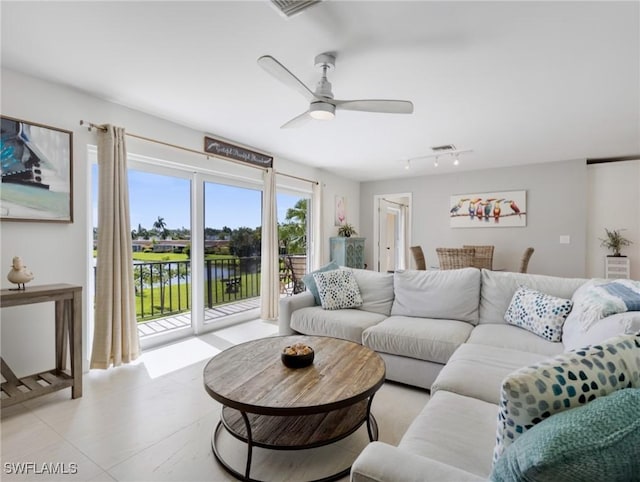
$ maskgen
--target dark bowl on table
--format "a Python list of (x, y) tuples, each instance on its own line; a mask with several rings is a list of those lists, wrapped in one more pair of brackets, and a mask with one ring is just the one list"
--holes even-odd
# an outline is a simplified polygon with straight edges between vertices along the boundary
[(281, 357), (282, 363), (286, 366), (290, 368), (300, 368), (308, 366), (312, 364), (314, 359), (314, 352), (312, 348), (310, 353), (297, 355), (291, 354), (281, 353)]

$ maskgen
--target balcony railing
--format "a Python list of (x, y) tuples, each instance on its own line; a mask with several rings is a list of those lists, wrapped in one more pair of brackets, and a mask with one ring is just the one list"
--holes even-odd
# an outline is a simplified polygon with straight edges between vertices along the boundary
[[(174, 315), (190, 310), (192, 284), (191, 279), (191, 260), (172, 261), (134, 262), (134, 277), (136, 297), (136, 315), (138, 322), (145, 322), (156, 318)], [(236, 301), (240, 301), (260, 296), (260, 256), (224, 259), (206, 259), (204, 267), (204, 283), (205, 307), (210, 308)]]

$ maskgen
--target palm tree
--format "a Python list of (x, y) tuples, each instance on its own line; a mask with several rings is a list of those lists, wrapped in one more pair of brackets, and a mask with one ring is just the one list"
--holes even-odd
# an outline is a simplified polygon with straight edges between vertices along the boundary
[(163, 217), (158, 216), (157, 220), (153, 223), (153, 226), (156, 231), (161, 238), (161, 239), (165, 239), (166, 238), (168, 234), (168, 230), (166, 229), (166, 225), (165, 221)]
[(296, 221), (300, 224), (306, 226), (306, 222), (308, 206), (308, 200), (303, 198), (297, 201), (293, 208), (288, 208), (285, 218), (288, 222), (292, 220)]
[(306, 233), (307, 227), (306, 223), (308, 207), (308, 199), (300, 199), (295, 203), (294, 207), (287, 210), (285, 219), (289, 222), (279, 225), (279, 236), (285, 247), (286, 252), (290, 254), (306, 254)]

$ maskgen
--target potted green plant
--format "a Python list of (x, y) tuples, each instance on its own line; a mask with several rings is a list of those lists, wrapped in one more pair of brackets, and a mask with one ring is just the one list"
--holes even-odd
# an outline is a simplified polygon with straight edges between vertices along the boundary
[(348, 223), (344, 223), (339, 227), (338, 231), (338, 235), (342, 237), (350, 237), (353, 235), (357, 235), (357, 231), (355, 230), (354, 226)]
[(613, 256), (618, 257), (622, 256), (620, 251), (622, 247), (628, 246), (633, 243), (621, 234), (622, 229), (616, 230), (610, 230), (605, 227), (606, 238), (599, 238), (601, 242), (601, 246), (611, 250), (613, 252)]

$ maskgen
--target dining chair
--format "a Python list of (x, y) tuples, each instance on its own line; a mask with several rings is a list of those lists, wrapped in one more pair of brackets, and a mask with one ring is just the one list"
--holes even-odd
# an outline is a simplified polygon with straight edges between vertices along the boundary
[(531, 247), (527, 247), (523, 255), (521, 260), (519, 272), (522, 273), (526, 273), (528, 269), (528, 264), (531, 257), (535, 249)]
[(440, 268), (444, 270), (449, 269), (459, 269), (467, 267), (474, 267), (474, 262), (475, 248), (436, 248), (436, 252), (439, 260)]
[(421, 246), (412, 246), (410, 248), (417, 270), (426, 270), (426, 262), (423, 250), (422, 250)]
[(493, 269), (493, 263), (494, 245), (463, 245), (463, 248), (471, 248), (475, 249), (474, 262), (474, 267), (481, 269)]

